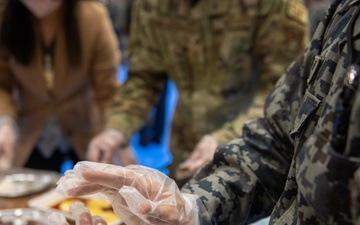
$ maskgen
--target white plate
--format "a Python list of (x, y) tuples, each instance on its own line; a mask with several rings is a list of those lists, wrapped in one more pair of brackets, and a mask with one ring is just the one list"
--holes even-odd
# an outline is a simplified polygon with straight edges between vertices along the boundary
[[(28, 202), (28, 206), (30, 207), (48, 211), (51, 212), (59, 212), (63, 214), (67, 219), (74, 220), (72, 216), (69, 212), (63, 211), (58, 208), (59, 204), (65, 200), (68, 200), (72, 198), (67, 198), (59, 194), (53, 189), (43, 194), (32, 199)], [(87, 200), (103, 200), (109, 202), (105, 196), (99, 193), (100, 194), (96, 194), (85, 196), (79, 197), (79, 198)], [(108, 221), (108, 225), (118, 225), (122, 223), (122, 221), (117, 216), (116, 220)], [(105, 217), (100, 212), (99, 216), (103, 216), (104, 220), (108, 219)]]
[(23, 169), (19, 170), (9, 171), (8, 172), (0, 174), (0, 197), (19, 197), (28, 195), (40, 192), (50, 187), (54, 182), (54, 176), (52, 172), (32, 170), (30, 169)]
[(49, 212), (36, 209), (9, 209), (5, 210), (0, 210), (0, 223), (12, 224), (16, 225), (17, 224), (28, 224), (31, 220), (31, 224), (46, 225), (46, 221), (49, 214)]

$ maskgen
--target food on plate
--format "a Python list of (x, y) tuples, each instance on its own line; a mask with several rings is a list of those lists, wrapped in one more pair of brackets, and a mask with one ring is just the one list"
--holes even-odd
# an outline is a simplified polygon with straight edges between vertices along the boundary
[(0, 193), (2, 193), (2, 195), (8, 195), (14, 193), (14, 190), (16, 190), (16, 184), (13, 182), (9, 182), (8, 180), (2, 179), (4, 180), (0, 180)]
[(110, 202), (106, 200), (102, 199), (90, 199), (88, 200), (87, 201), (87, 206), (90, 207), (99, 207), (103, 209), (112, 209), (112, 206)]
[(79, 202), (78, 201), (82, 202), (82, 199), (78, 198), (80, 199), (74, 198), (70, 198), (72, 199), (66, 199), (59, 204), (59, 209), (62, 211), (69, 213), (71, 212), (70, 209), (70, 205), (75, 202)]
[(118, 221), (119, 221), (119, 217), (113, 212), (113, 209), (111, 203), (107, 200), (103, 199), (81, 198), (65, 198), (63, 199), (62, 199), (51, 207), (51, 208), (59, 210), (68, 213), (70, 213), (70, 205), (75, 202), (81, 202), (88, 208), (92, 215), (98, 215), (102, 217), (106, 222), (111, 223)]

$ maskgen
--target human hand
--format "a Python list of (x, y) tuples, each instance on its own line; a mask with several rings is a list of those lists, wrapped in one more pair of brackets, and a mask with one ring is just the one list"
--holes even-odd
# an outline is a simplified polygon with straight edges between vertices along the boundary
[(15, 143), (16, 139), (16, 135), (13, 126), (10, 124), (4, 124), (0, 126), (0, 171), (9, 169), (11, 167), (13, 158)]
[(188, 224), (195, 225), (199, 224), (199, 214), (196, 195), (181, 193), (173, 180), (156, 170), (137, 165), (133, 165), (126, 167), (90, 162), (79, 162), (74, 168), (66, 173), (58, 182), (57, 191), (60, 193), (71, 197), (92, 194), (98, 192), (105, 194), (112, 204), (115, 213), (128, 225), (142, 225), (157, 224), (161, 225), (180, 224)]
[(112, 161), (112, 156), (116, 149), (120, 148), (123, 142), (123, 136), (121, 132), (116, 130), (106, 130), (94, 137), (90, 142), (87, 152), (87, 157), (86, 155), (87, 160), (95, 162), (107, 163), (111, 163)]
[(135, 165), (138, 164), (135, 157), (133, 152), (134, 152), (131, 146), (129, 144), (126, 148), (122, 149), (119, 150), (118, 159), (121, 166)]
[[(102, 217), (98, 216), (92, 216), (88, 208), (86, 208), (84, 204), (80, 202), (74, 202), (70, 207), (71, 212), (72, 210), (72, 215), (75, 220), (75, 224), (78, 225), (107, 225), (107, 223)], [(55, 212), (55, 213), (50, 214), (47, 221), (49, 225), (69, 225), (69, 224), (63, 214)]]
[(216, 139), (209, 135), (204, 135), (201, 139), (197, 144), (195, 148), (190, 156), (184, 163), (180, 164), (178, 170), (177, 170), (175, 175), (176, 179), (180, 180), (187, 179), (191, 178), (203, 165), (211, 161), (218, 145), (218, 143)]

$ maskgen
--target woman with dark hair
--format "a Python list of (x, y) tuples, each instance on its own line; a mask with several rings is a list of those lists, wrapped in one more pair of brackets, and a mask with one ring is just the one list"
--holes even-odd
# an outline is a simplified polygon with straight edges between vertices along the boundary
[(0, 168), (6, 168), (11, 165), (59, 171), (62, 163), (66, 159), (70, 159), (74, 162), (87, 159), (94, 161), (110, 163), (112, 154), (120, 142), (121, 137), (115, 129), (106, 129), (105, 113), (115, 98), (118, 88), (118, 83), (116, 79), (116, 72), (119, 62), (119, 54), (117, 41), (105, 8), (99, 3), (95, 1), (63, 0), (8, 0), (2, 2), (0, 37)]

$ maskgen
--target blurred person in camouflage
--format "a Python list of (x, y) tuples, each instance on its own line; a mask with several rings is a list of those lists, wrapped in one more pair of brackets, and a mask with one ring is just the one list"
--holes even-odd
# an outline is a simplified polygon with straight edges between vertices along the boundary
[[(159, 175), (150, 169), (135, 167), (108, 167), (83, 162), (75, 167), (75, 172), (81, 172), (82, 178), (73, 179), (72, 185), (68, 185), (68, 177), (58, 183), (59, 187), (66, 187), (65, 194), (72, 196), (87, 194), (88, 190), (106, 192), (111, 199), (114, 210), (123, 214), (127, 225), (149, 224), (224, 224), (228, 225), (249, 224), (263, 217), (271, 215), (269, 224), (274, 225), (294, 224), (319, 225), (347, 225), (360, 224), (360, 87), (360, 0), (335, 0), (318, 27), (308, 48), (290, 65), (285, 74), (281, 77), (268, 97), (265, 106), (265, 118), (245, 122), (243, 136), (218, 147), (212, 162), (208, 164), (180, 191), (173, 186), (174, 182)], [(142, 195), (143, 199), (129, 197)], [(207, 213), (209, 217), (198, 217)], [(198, 202), (191, 200), (195, 196)], [(165, 193), (160, 195), (151, 193)]]
[(106, 7), (113, 26), (113, 28), (118, 38), (119, 42), (119, 46), (122, 53), (123, 59), (126, 54), (127, 49), (128, 45), (129, 33), (128, 20), (127, 16), (129, 8), (131, 4), (131, 0), (101, 0), (101, 1), (105, 6)]
[[(113, 126), (123, 132), (124, 137), (123, 144), (139, 129), (146, 119), (145, 115), (156, 102), (166, 81), (171, 78), (177, 86), (179, 93), (179, 101), (173, 118), (170, 148), (175, 158), (170, 166), (170, 175), (179, 181), (188, 179), (197, 169), (210, 160), (217, 146), (240, 135), (242, 122), (263, 115), (262, 106), (269, 91), (284, 69), (304, 47), (308, 39), (307, 26), (307, 11), (302, 0), (289, 0), (285, 1), (271, 0), (254, 0), (248, 1), (228, 0), (224, 1), (212, 0), (186, 0), (176, 1), (138, 0), (133, 3), (129, 52), (131, 57), (128, 78), (122, 89), (121, 100), (112, 112), (117, 115), (112, 122)], [(175, 172), (181, 162), (190, 154), (195, 149), (189, 159)], [(124, 152), (130, 152), (128, 147), (120, 156), (125, 157)]]

